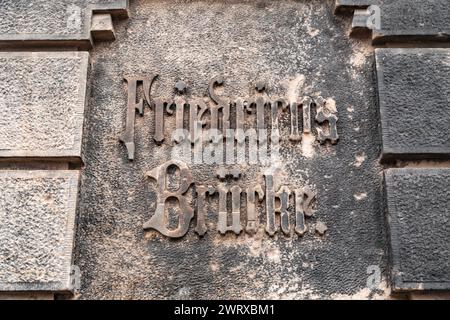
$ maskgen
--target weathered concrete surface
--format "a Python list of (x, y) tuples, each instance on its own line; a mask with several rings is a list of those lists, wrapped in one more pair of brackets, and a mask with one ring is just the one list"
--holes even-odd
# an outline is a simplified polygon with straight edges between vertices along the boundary
[[(336, 0), (336, 11), (339, 12), (351, 11), (355, 9), (366, 8), (371, 5), (375, 5), (379, 7), (381, 11), (381, 24), (379, 29), (373, 29), (372, 38), (374, 44), (382, 44), (388, 42), (434, 41), (441, 42), (446, 42), (450, 41), (450, 7), (447, 0), (398, 0), (394, 1), (388, 0)], [(360, 19), (359, 14), (355, 11), (355, 20)], [(361, 23), (356, 23), (355, 26), (360, 27)]]
[(79, 172), (63, 170), (55, 171), (48, 171), (0, 170), (0, 291), (72, 291), (70, 276), (71, 268), (76, 204), (79, 176)]
[(450, 169), (390, 169), (385, 172), (385, 184), (391, 244), (393, 291), (416, 290), (439, 289), (450, 290), (450, 210), (449, 206), (450, 200)]
[(376, 59), (383, 148), (382, 155), (384, 159), (397, 158), (427, 158), (450, 157), (450, 98), (450, 49), (376, 49)]
[[(79, 230), (77, 234), (76, 261), (82, 272), (81, 298), (204, 298), (378, 298), (387, 296), (385, 249), (382, 208), (381, 168), (378, 164), (379, 144), (375, 81), (373, 77), (373, 52), (370, 47), (347, 37), (349, 22), (333, 15), (334, 1), (242, 1), (225, 4), (221, 1), (144, 1), (134, 1), (130, 8), (133, 19), (119, 23), (115, 30), (120, 42), (99, 44), (92, 52), (92, 94), (87, 122), (86, 166), (83, 171), (80, 204)], [(189, 84), (189, 97), (204, 97), (210, 78), (222, 74), (225, 80), (224, 95), (232, 97), (249, 96), (250, 83), (260, 79), (267, 81), (269, 96), (297, 96), (321, 94), (334, 100), (339, 114), (339, 143), (322, 146), (313, 141), (304, 145), (283, 140), (280, 182), (299, 186), (309, 184), (317, 191), (316, 213), (308, 223), (308, 231), (303, 237), (278, 235), (271, 239), (261, 227), (255, 236), (229, 234), (224, 237), (217, 232), (217, 197), (208, 206), (208, 233), (201, 239), (191, 229), (186, 236), (174, 241), (153, 232), (144, 232), (142, 226), (155, 209), (155, 186), (143, 174), (169, 159), (172, 146), (167, 143), (157, 147), (152, 138), (153, 111), (146, 107), (144, 117), (136, 117), (136, 156), (133, 162), (128, 161), (125, 147), (118, 141), (124, 130), (127, 96), (123, 75), (160, 74), (152, 91), (152, 97), (173, 98), (173, 86), (180, 78)], [(196, 182), (216, 185), (215, 166), (192, 167)], [(242, 187), (259, 182), (263, 184), (260, 167), (245, 167)], [(376, 290), (367, 287), (369, 265), (381, 270), (381, 278)], [(289, 117), (283, 117), (281, 126), (283, 138), (289, 135)], [(322, 238), (313, 229), (320, 221), (329, 228)], [(173, 129), (175, 117), (168, 117), (166, 126)]]
[(88, 67), (89, 54), (85, 52), (0, 52), (0, 157), (42, 157), (46, 158), (59, 157), (81, 159), (82, 138), (87, 88)]
[(0, 3), (0, 45), (5, 46), (40, 46), (44, 45), (73, 46), (84, 48), (88, 48), (92, 47), (90, 33), (91, 21), (93, 13), (108, 13), (118, 18), (123, 18), (128, 17), (128, 0), (62, 0), (58, 1), (36, 0), (5, 0)]

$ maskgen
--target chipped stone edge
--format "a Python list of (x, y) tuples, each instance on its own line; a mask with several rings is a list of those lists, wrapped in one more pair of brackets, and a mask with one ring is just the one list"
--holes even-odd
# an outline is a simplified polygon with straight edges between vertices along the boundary
[(74, 135), (74, 141), (71, 149), (26, 150), (0, 150), (0, 160), (5, 160), (2, 158), (54, 158), (65, 159), (76, 162), (82, 160), (82, 142), (85, 113), (87, 102), (88, 94), (89, 52), (77, 51), (63, 51), (59, 52), (0, 52), (0, 57), (44, 57), (67, 58), (80, 58), (81, 62), (79, 78), (77, 85), (78, 102), (81, 107), (76, 110), (76, 115), (79, 132)]
[(10, 283), (0, 282), (0, 293), (4, 294), (7, 292), (47, 292), (47, 291), (64, 293), (65, 292), (73, 293), (73, 289), (71, 273), (73, 259), (72, 255), (74, 243), (76, 213), (78, 197), (78, 190), (80, 179), (80, 172), (77, 170), (56, 170), (52, 171), (46, 170), (0, 170), (0, 176), (13, 177), (21, 177), (28, 178), (32, 177), (39, 178), (43, 177), (50, 178), (68, 178), (68, 197), (69, 201), (67, 204), (67, 224), (65, 228), (64, 248), (60, 251), (64, 253), (64, 259), (66, 264), (64, 267), (65, 271), (61, 276), (61, 281), (52, 282), (18, 283)]
[(0, 48), (31, 48), (47, 46), (54, 47), (75, 47), (82, 50), (87, 50), (92, 49), (94, 40), (91, 34), (92, 15), (99, 13), (106, 13), (117, 19), (124, 19), (129, 18), (129, 0), (115, 0), (115, 2), (102, 4), (89, 4), (85, 9), (85, 17), (84, 30), (78, 34), (62, 35), (64, 34), (22, 34), (18, 33), (14, 34), (0, 34)]
[(90, 32), (92, 37), (94, 41), (114, 41), (116, 38), (114, 27), (111, 14), (107, 13), (96, 13), (92, 15), (92, 20)]
[(389, 244), (389, 250), (391, 285), (393, 293), (397, 293), (414, 291), (437, 290), (450, 290), (450, 281), (430, 282), (432, 281), (403, 281), (401, 269), (400, 247), (401, 245), (399, 235), (400, 233), (397, 222), (398, 218), (394, 209), (397, 201), (389, 196), (393, 193), (390, 192), (393, 181), (393, 176), (397, 175), (412, 174), (416, 173), (421, 174), (438, 174), (442, 172), (450, 172), (450, 169), (446, 168), (408, 169), (391, 168), (391, 169), (384, 170), (384, 188), (387, 223), (387, 232)]

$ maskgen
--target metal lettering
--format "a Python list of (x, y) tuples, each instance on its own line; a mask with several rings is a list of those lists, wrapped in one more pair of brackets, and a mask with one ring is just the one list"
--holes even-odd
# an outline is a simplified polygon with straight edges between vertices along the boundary
[[(218, 230), (221, 234), (225, 234), (226, 232), (231, 231), (238, 235), (239, 235), (242, 230), (240, 222), (240, 199), (242, 190), (239, 186), (235, 185), (229, 188), (224, 184), (219, 184), (218, 188), (219, 196), (218, 228)], [(229, 193), (231, 193), (232, 212), (231, 213), (231, 226), (228, 225), (228, 221), (227, 198)]]
[(134, 160), (135, 152), (135, 144), (134, 140), (135, 130), (134, 126), (136, 109), (142, 117), (144, 110), (144, 99), (141, 98), (138, 102), (136, 102), (137, 96), (137, 89), (138, 83), (143, 83), (144, 95), (146, 102), (150, 105), (151, 101), (150, 98), (150, 94), (151, 86), (158, 75), (151, 75), (148, 77), (125, 77), (128, 87), (128, 94), (127, 107), (126, 124), (125, 133), (121, 136), (120, 141), (124, 143), (126, 147), (128, 155), (128, 160)]
[(215, 193), (215, 189), (211, 186), (205, 187), (207, 186), (197, 186), (196, 188), (197, 200), (197, 217), (196, 226), (194, 230), (199, 236), (203, 236), (207, 231), (207, 228), (205, 220), (206, 213), (205, 210), (205, 205), (206, 195), (209, 194), (210, 196), (214, 194)]
[(252, 187), (248, 187), (246, 191), (247, 203), (247, 217), (246, 232), (250, 234), (256, 233), (258, 227), (259, 217), (259, 213), (257, 207), (257, 203), (263, 200), (264, 196), (264, 192), (260, 184), (256, 184), (258, 185)]
[[(154, 215), (145, 223), (143, 227), (145, 230), (152, 229), (159, 231), (163, 235), (174, 238), (178, 238), (183, 236), (187, 233), (191, 219), (193, 218), (194, 212), (189, 203), (185, 195), (193, 181), (191, 173), (186, 164), (180, 161), (172, 160), (161, 165), (146, 173), (147, 176), (156, 180), (157, 186), (157, 206)], [(170, 230), (166, 225), (165, 208), (166, 200), (170, 198), (177, 198), (179, 205), (181, 211), (179, 215), (178, 227), (174, 230)], [(180, 170), (180, 179), (181, 179), (178, 190), (172, 191), (168, 190), (166, 178), (168, 169), (172, 166), (174, 166)]]
[(326, 101), (323, 97), (319, 97), (315, 99), (315, 101), (317, 107), (316, 112), (316, 120), (319, 124), (326, 123), (328, 124), (328, 134), (321, 128), (317, 128), (318, 138), (319, 142), (322, 144), (329, 140), (333, 144), (337, 144), (339, 137), (337, 131), (337, 124), (338, 118), (331, 110), (327, 109)]

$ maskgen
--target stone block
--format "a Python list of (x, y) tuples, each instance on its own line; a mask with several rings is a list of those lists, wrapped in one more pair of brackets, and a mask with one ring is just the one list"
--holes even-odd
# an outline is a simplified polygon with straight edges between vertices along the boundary
[(418, 158), (450, 158), (450, 49), (376, 49), (376, 63), (378, 83), (382, 136), (382, 153), (383, 159), (403, 158), (409, 159)]
[[(393, 1), (371, 0), (336, 0), (335, 13), (351, 12), (355, 12), (352, 28), (361, 29), (361, 18), (365, 15), (357, 14), (359, 9), (364, 9), (370, 6), (377, 6), (370, 15), (372, 19), (377, 19), (380, 23), (378, 27), (366, 26), (366, 28), (372, 30), (372, 40), (374, 44), (382, 44), (388, 42), (402, 42), (421, 41), (448, 42), (450, 38), (450, 7), (447, 0), (405, 0)], [(356, 33), (354, 29), (351, 33)]]
[(388, 219), (390, 234), (392, 264), (391, 277), (393, 291), (450, 289), (450, 192), (448, 187), (450, 183), (450, 169), (390, 169), (385, 172), (385, 190), (386, 194)]
[(72, 290), (71, 276), (72, 254), (76, 205), (79, 177), (79, 172), (70, 170), (44, 171), (0, 170), (0, 291), (40, 291), (67, 292)]
[(119, 18), (124, 18), (128, 17), (128, 0), (66, 0), (57, 2), (45, 0), (7, 0), (0, 2), (0, 45), (13, 47), (34, 46), (50, 45), (65, 46), (74, 46), (87, 49), (92, 47), (90, 32), (92, 16), (98, 13), (101, 14), (107, 13)]
[(57, 158), (80, 159), (81, 153), (83, 124), (85, 108), (89, 62), (89, 53), (85, 52), (0, 52), (0, 158), (10, 157), (17, 158), (27, 157), (42, 158)]
[(111, 14), (93, 14), (92, 19), (91, 34), (94, 40), (100, 41), (115, 40), (115, 35)]

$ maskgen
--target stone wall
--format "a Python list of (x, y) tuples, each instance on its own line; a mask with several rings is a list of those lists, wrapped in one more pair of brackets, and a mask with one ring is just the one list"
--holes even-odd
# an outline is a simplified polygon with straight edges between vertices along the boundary
[[(68, 298), (94, 299), (213, 298), (372, 299), (445, 297), (450, 287), (449, 242), (450, 184), (450, 85), (450, 8), (445, 1), (327, 0), (303, 1), (185, 1), (67, 0), (56, 3), (43, 0), (23, 1), (9, 0), (0, 2), (0, 298), (53, 298), (55, 294)], [(294, 190), (302, 189), (302, 196), (315, 195), (310, 207), (291, 204), (291, 215), (301, 213), (304, 228), (300, 230), (298, 214), (295, 228), (274, 231), (263, 225), (254, 232), (248, 231), (248, 211), (241, 231), (238, 224), (227, 229), (226, 204), (224, 225), (216, 222), (217, 197), (204, 202), (205, 225), (199, 228), (199, 190), (210, 190), (237, 183), (249, 199), (250, 188), (266, 185), (264, 200), (254, 208), (269, 227), (263, 207), (268, 210), (268, 173), (260, 166), (235, 166), (220, 170), (214, 165), (189, 166), (189, 177), (197, 186), (191, 200), (198, 206), (189, 219), (184, 237), (172, 239), (158, 232), (166, 228), (154, 224), (160, 193), (149, 177), (158, 180), (159, 168), (167, 162), (177, 144), (166, 132), (184, 126), (176, 110), (165, 109), (157, 119), (157, 103), (166, 99), (213, 99), (214, 89), (220, 95), (296, 99), (298, 94), (313, 99), (310, 127), (304, 119), (298, 139), (292, 122), (283, 112), (275, 123), (273, 109), (256, 120), (279, 126), (282, 172), (274, 177), (278, 200), (294, 198)], [(166, 126), (160, 141), (153, 137), (163, 120)], [(272, 213), (284, 215), (282, 206)], [(305, 99), (300, 110), (305, 114)]]
[(0, 186), (0, 298), (49, 299), (55, 294), (73, 294), (79, 286), (79, 269), (73, 265), (73, 248), (75, 239), (80, 173), (83, 163), (83, 131), (89, 94), (90, 70), (89, 51), (77, 51), (92, 48), (93, 41), (111, 38), (113, 33), (111, 16), (118, 19), (128, 17), (128, 1), (62, 1), (57, 3), (46, 1), (3, 1), (0, 5)]

